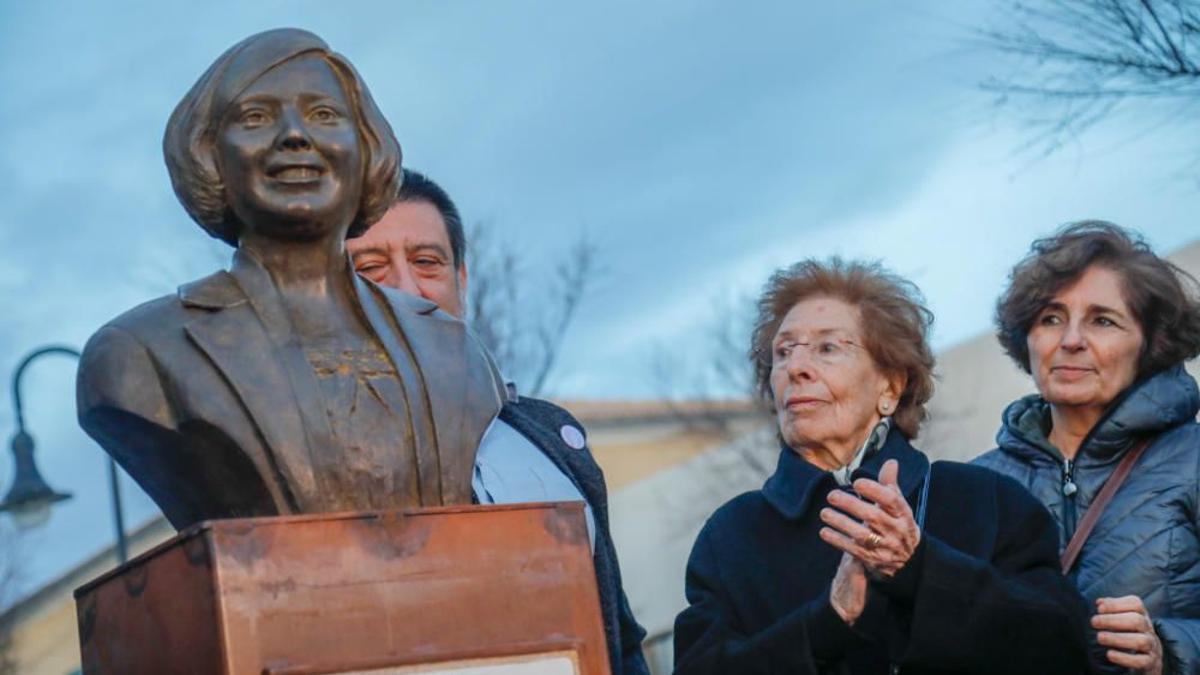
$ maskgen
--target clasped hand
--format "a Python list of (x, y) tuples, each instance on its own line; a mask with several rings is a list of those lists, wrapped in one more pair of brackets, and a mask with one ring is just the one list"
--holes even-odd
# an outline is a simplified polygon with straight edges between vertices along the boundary
[(898, 462), (889, 459), (881, 468), (878, 481), (859, 479), (852, 484), (857, 495), (836, 489), (827, 496), (829, 506), (821, 509), (820, 518), (827, 525), (818, 532), (822, 540), (844, 552), (831, 589), (831, 603), (841, 618), (852, 625), (865, 605), (866, 582), (864, 574), (890, 580), (906, 565), (920, 542), (921, 532), (915, 521), (912, 511), (898, 485)]
[(870, 574), (882, 578), (891, 578), (903, 568), (919, 544), (921, 534), (909, 505), (898, 485), (898, 462), (889, 459), (881, 469), (878, 482), (870, 479), (858, 479), (852, 484), (857, 495), (840, 490), (832, 491), (827, 498), (829, 506), (821, 510), (820, 517), (827, 526), (820, 530), (819, 535), (827, 543), (859, 560)]

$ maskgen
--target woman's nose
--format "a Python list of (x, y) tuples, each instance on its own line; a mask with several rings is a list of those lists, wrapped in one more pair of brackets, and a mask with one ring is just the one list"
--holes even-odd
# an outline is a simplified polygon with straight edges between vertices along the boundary
[(785, 368), (790, 377), (794, 379), (809, 378), (813, 376), (812, 368), (814, 359), (809, 350), (798, 346), (789, 353)]
[(282, 126), (278, 139), (281, 148), (292, 150), (303, 150), (312, 148), (312, 142), (307, 130), (304, 125), (299, 112), (293, 109), (285, 109), (281, 115)]
[(1075, 351), (1085, 348), (1086, 344), (1080, 326), (1074, 322), (1068, 322), (1064, 329), (1060, 343), (1061, 347), (1068, 350)]

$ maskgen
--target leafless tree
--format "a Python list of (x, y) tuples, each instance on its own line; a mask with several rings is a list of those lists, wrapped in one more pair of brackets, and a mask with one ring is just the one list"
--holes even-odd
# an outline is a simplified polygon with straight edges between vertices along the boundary
[(558, 263), (545, 271), (517, 253), (514, 244), (495, 235), (489, 227), (477, 224), (468, 231), (468, 322), (496, 358), (506, 375), (517, 383), (519, 389), (530, 396), (541, 396), (558, 362), (564, 338), (585, 297), (601, 273), (596, 244), (584, 235), (574, 240)]
[(754, 308), (752, 299), (746, 293), (716, 295), (708, 304), (710, 313), (699, 320), (695, 329), (695, 336), (676, 344), (672, 342), (661, 342), (652, 349), (650, 365), (661, 398), (675, 405), (675, 416), (686, 426), (724, 433), (729, 432), (731, 402), (758, 401), (748, 349)]
[(985, 45), (1013, 58), (1011, 73), (988, 78), (982, 85), (985, 90), (995, 93), (999, 104), (1022, 106), (1028, 123), (1037, 131), (1028, 146), (1049, 153), (1114, 112), (1119, 105), (1135, 100), (1167, 103), (1161, 111), (1164, 122), (1173, 113), (1183, 113), (1200, 101), (1200, 0), (1017, 0), (1008, 4), (1007, 21), (978, 31)]

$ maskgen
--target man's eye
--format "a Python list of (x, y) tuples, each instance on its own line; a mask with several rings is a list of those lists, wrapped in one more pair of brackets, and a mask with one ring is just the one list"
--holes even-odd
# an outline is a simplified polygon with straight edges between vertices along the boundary
[(441, 260), (434, 258), (417, 258), (411, 262), (416, 266), (428, 269), (433, 269), (443, 264)]
[(356, 271), (360, 273), (369, 274), (382, 270), (384, 266), (378, 263), (365, 263), (357, 266)]

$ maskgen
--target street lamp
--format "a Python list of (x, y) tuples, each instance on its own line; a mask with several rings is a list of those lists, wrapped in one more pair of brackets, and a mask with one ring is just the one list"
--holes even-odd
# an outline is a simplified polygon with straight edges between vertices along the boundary
[[(13, 376), (12, 391), (17, 429), (11, 440), (15, 469), (13, 482), (7, 494), (0, 503), (0, 512), (9, 512), (18, 528), (25, 529), (40, 526), (49, 520), (52, 504), (71, 498), (71, 494), (56, 492), (45, 482), (37, 468), (34, 457), (35, 445), (33, 438), (25, 429), (20, 383), (26, 369), (35, 358), (50, 354), (61, 354), (80, 358), (78, 350), (63, 346), (47, 346), (35, 350), (22, 359)], [(114, 522), (116, 531), (118, 560), (122, 564), (127, 561), (127, 550), (121, 501), (116, 464), (109, 455), (108, 460), (110, 489), (112, 497)]]

